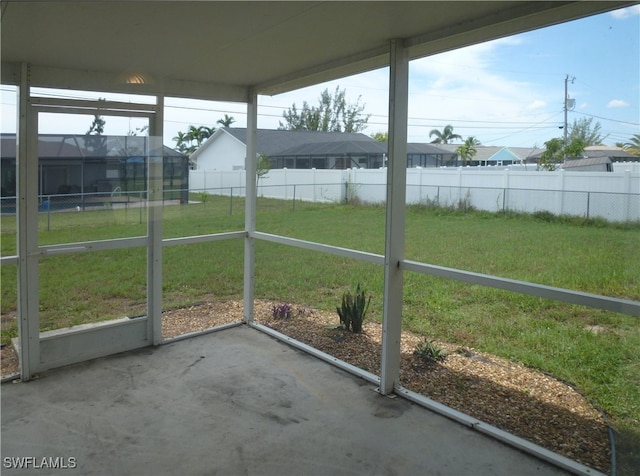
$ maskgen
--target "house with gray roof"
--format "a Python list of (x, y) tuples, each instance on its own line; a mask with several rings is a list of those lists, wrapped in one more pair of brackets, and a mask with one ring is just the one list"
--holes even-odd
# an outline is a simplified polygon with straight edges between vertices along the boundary
[(640, 161), (640, 157), (631, 154), (618, 147), (612, 146), (589, 146), (585, 148), (582, 158), (576, 158), (566, 159), (562, 167), (565, 171), (605, 171), (609, 172), (613, 171), (613, 162), (633, 162)]
[(427, 143), (407, 143), (407, 168), (420, 167), (426, 168), (429, 167), (447, 167), (456, 165), (457, 157), (456, 153), (445, 149), (439, 145), (437, 146)]
[[(275, 130), (259, 129), (257, 133), (257, 152), (270, 158), (272, 169), (312, 169), (378, 168), (386, 166), (388, 143), (377, 141), (362, 133)], [(244, 160), (246, 153), (246, 128), (220, 128), (190, 157), (198, 170), (240, 170), (244, 168)], [(409, 143), (408, 148), (408, 167), (436, 167), (452, 163), (456, 155), (429, 144), (417, 144)]]
[[(619, 147), (602, 145), (586, 146), (581, 157), (570, 157), (565, 159), (563, 164), (561, 164), (561, 168), (567, 171), (605, 171), (609, 172), (613, 171), (613, 163), (620, 162), (640, 162), (640, 157), (632, 154)], [(540, 149), (537, 153), (529, 158), (529, 162), (534, 163), (538, 163), (545, 149)]]
[[(367, 135), (358, 133), (277, 130), (258, 129), (257, 134), (257, 151), (270, 159), (272, 168), (308, 169), (313, 168), (324, 169), (358, 167), (382, 167), (386, 151), (386, 145), (376, 141)], [(220, 128), (190, 157), (198, 170), (243, 170), (246, 153), (246, 128)]]
[[(472, 159), (465, 165), (476, 166), (501, 166), (525, 163), (530, 160), (532, 156), (542, 153), (542, 149), (535, 148), (517, 147), (491, 146), (475, 145), (476, 153)], [(439, 144), (438, 147), (456, 154), (456, 160), (453, 166), (459, 166), (463, 165), (456, 151), (462, 144)]]

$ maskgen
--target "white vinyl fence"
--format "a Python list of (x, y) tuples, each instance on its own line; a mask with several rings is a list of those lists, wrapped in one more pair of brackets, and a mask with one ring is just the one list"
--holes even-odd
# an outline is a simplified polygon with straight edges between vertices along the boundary
[[(547, 211), (556, 215), (569, 215), (604, 218), (610, 221), (640, 221), (640, 170), (632, 165), (618, 164), (615, 172), (594, 172), (538, 171), (497, 167), (435, 168), (407, 168), (407, 204), (430, 204), (446, 207), (471, 206), (479, 210), (531, 212)], [(324, 202), (338, 202), (357, 201), (367, 203), (383, 203), (386, 195), (386, 169), (358, 169), (336, 170), (306, 169), (275, 169), (259, 180), (259, 196), (279, 199)], [(203, 192), (216, 195), (244, 196), (245, 171), (190, 171), (189, 183), (191, 192)]]

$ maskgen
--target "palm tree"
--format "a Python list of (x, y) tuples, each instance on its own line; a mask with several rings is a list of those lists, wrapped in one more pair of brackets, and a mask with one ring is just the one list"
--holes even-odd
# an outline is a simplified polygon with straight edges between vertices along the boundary
[(640, 155), (640, 134), (635, 134), (631, 137), (630, 142), (623, 144), (623, 149), (628, 152), (634, 155)]
[(475, 146), (480, 145), (480, 141), (473, 136), (469, 136), (464, 142), (463, 144), (456, 149), (456, 153), (458, 153), (464, 165), (471, 161), (476, 154), (477, 150)]
[(439, 129), (434, 129), (429, 133), (429, 137), (434, 135), (437, 137), (430, 143), (444, 144), (448, 144), (454, 140), (457, 139), (463, 140), (461, 136), (453, 133), (453, 127), (450, 125), (446, 125), (442, 131), (437, 130)]
[(211, 136), (215, 132), (215, 128), (211, 128), (204, 126), (194, 127), (196, 126), (190, 125), (187, 134), (188, 138), (192, 141), (195, 141), (198, 146), (205, 140)]
[(226, 114), (225, 113), (224, 118), (218, 120), (217, 123), (218, 124), (222, 125), (224, 127), (230, 127), (232, 123), (236, 122), (234, 118), (233, 117)]
[(180, 131), (176, 134), (178, 135), (172, 139), (177, 142), (176, 143), (176, 148), (179, 152), (186, 153), (188, 147), (187, 145), (188, 139), (185, 133)]

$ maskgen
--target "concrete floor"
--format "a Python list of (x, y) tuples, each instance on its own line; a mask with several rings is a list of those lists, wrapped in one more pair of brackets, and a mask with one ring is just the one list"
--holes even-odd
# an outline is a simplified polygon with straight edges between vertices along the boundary
[[(558, 475), (567, 473), (400, 398), (391, 399), (377, 394), (372, 385), (315, 358), (294, 349), (258, 331), (242, 326), (161, 346), (112, 356), (47, 372), (29, 383), (2, 384), (2, 474), (172, 475)], [(7, 457), (33, 456), (37, 467), (43, 463), (76, 465), (76, 469), (50, 469), (12, 470), (7, 467)]]

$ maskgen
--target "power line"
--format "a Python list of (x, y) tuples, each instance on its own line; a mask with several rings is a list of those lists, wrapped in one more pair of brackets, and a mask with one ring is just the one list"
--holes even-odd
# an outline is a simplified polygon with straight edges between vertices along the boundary
[[(541, 121), (499, 121), (445, 118), (421, 117), (409, 117), (409, 127), (416, 128), (430, 128), (441, 127), (442, 124), (455, 123), (458, 128), (485, 130), (521, 130), (495, 140), (498, 140), (529, 131), (549, 129), (557, 126), (551, 125), (541, 125), (559, 115), (557, 113)], [(174, 109), (237, 114), (241, 116), (247, 115), (243, 112), (217, 108), (179, 105), (164, 105), (168, 109)], [(634, 126), (639, 126), (640, 124), (631, 122), (619, 120), (573, 111), (582, 115)], [(83, 99), (84, 96), (61, 93), (49, 93), (50, 97), (55, 97), (71, 99)], [(259, 108), (287, 110), (290, 106), (266, 105), (260, 105)], [(184, 121), (165, 119), (168, 123), (192, 125), (194, 121)], [(371, 121), (366, 125), (387, 127), (389, 122)], [(282, 118), (280, 114), (258, 113), (260, 117)], [(387, 115), (370, 114), (369, 117), (387, 119)], [(431, 124), (421, 124), (413, 121), (431, 121)], [(9, 87), (1, 87), (5, 91), (15, 91)], [(6, 105), (16, 105), (10, 103)]]
[(640, 126), (640, 123), (636, 123), (625, 121), (618, 120), (590, 114), (584, 113), (577, 111), (573, 111), (577, 114), (579, 114), (585, 116), (596, 118), (613, 122), (635, 126)]

